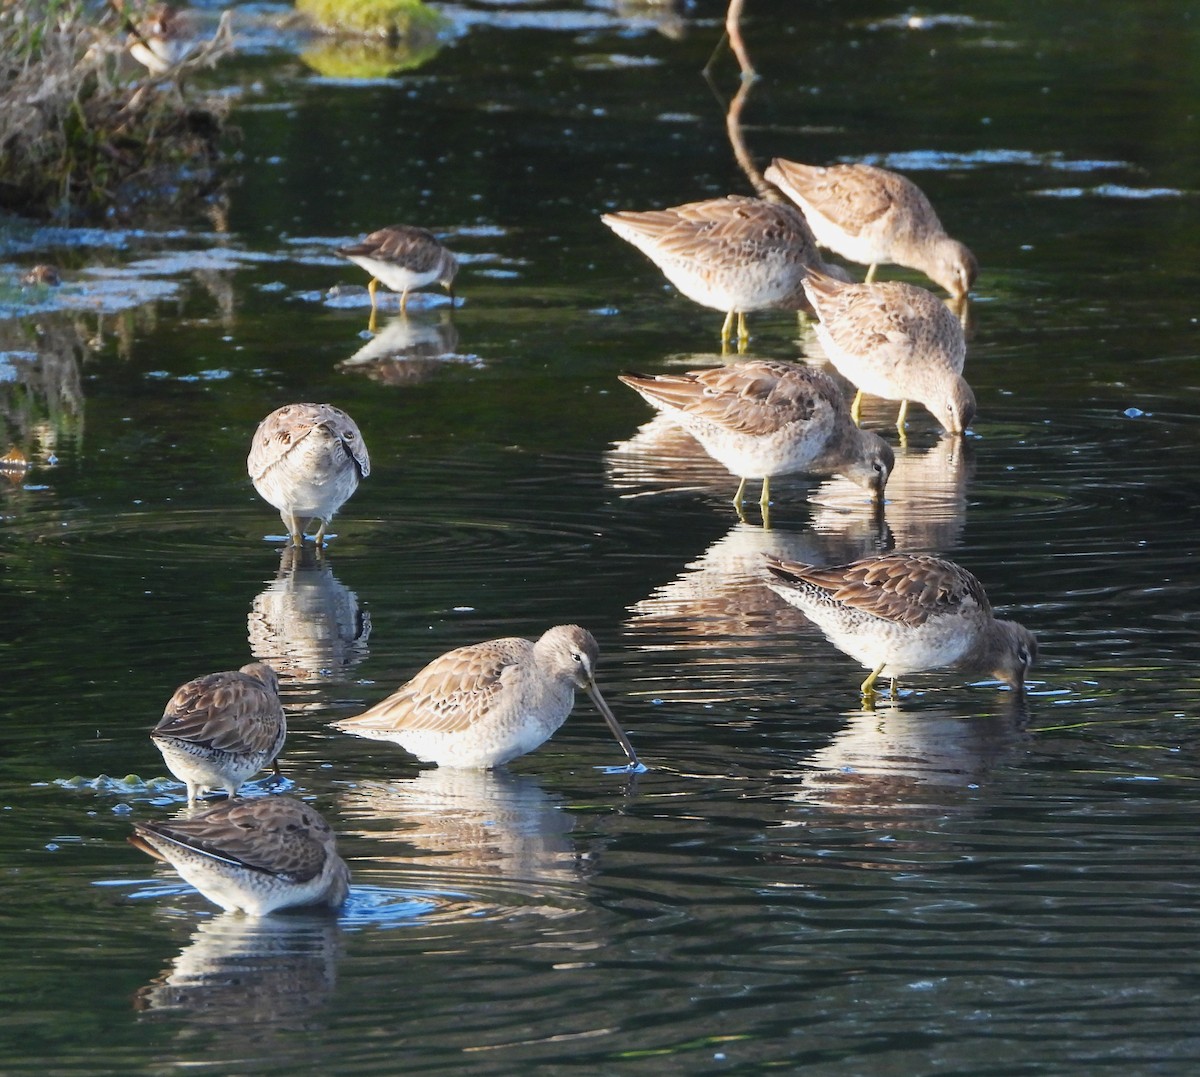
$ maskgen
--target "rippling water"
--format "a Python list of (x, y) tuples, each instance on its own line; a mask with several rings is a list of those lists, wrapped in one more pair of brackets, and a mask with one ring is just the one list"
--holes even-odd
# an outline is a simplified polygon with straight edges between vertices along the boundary
[[(749, 189), (726, 140), (724, 106), (739, 83), (726, 56), (708, 86), (699, 74), (720, 36), (720, 4), (455, 4), (447, 40), (370, 79), (321, 77), (296, 58), (306, 46), (271, 29), (282, 8), (244, 6), (245, 52), (214, 76), (234, 86), (240, 176), (218, 218), (162, 233), (5, 229), (4, 273), (43, 259), (61, 264), (68, 283), (56, 294), (6, 292), (0, 325), (0, 452), (19, 444), (34, 466), (0, 488), (4, 864), (5, 1073), (156, 1073), (197, 1065), (223, 1072), (511, 1072), (1192, 1073), (1200, 1059), (1190, 942), (1200, 920), (1196, 826), (1196, 449), (1200, 419), (1195, 300), (1196, 14), (1177, 0), (1062, 6), (979, 2), (943, 12), (755, 0), (745, 26), (757, 68), (742, 128), (755, 161), (869, 159), (912, 174), (984, 266), (968, 315), (968, 375), (981, 404), (971, 435), (958, 445), (915, 407), (881, 519), (845, 481), (778, 480), (769, 528), (729, 504), (737, 483), (615, 379), (621, 369), (689, 369), (715, 363), (720, 314), (691, 306), (597, 220), (609, 208), (647, 208)], [(182, 811), (185, 798), (145, 735), (179, 682), (258, 657), (279, 668), (289, 715), (284, 784), (331, 819), (354, 877), (339, 917), (298, 914), (253, 921), (223, 913), (124, 842), (130, 822)], [(951, 674), (915, 675), (874, 712), (857, 709), (862, 670), (760, 581), (763, 553), (832, 563), (893, 546), (946, 553), (979, 575), (998, 610), (1037, 631), (1042, 651), (1027, 698)], [(635, 776), (587, 699), (544, 748), (493, 774), (425, 770), (393, 745), (339, 735), (328, 724), (375, 702), (448, 647), (576, 620), (601, 641), (600, 686), (650, 769)], [(249, 434), (276, 405), (330, 399), (357, 418), (374, 470), (340, 516), (324, 558), (281, 550), (280, 522), (244, 478)], [(378, 335), (366, 334), (366, 281), (331, 249), (395, 219), (433, 226), (463, 258), (456, 306), (435, 292), (415, 296), (405, 321), (387, 296)], [(752, 316), (753, 355), (822, 361), (814, 340), (787, 314)], [(895, 444), (894, 405), (868, 400), (865, 420)]]

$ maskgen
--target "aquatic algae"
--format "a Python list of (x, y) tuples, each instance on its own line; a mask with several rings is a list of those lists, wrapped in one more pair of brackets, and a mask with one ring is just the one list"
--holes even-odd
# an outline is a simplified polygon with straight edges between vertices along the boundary
[(327, 32), (368, 35), (395, 38), (436, 35), (448, 26), (448, 21), (443, 15), (420, 0), (297, 0), (296, 9)]

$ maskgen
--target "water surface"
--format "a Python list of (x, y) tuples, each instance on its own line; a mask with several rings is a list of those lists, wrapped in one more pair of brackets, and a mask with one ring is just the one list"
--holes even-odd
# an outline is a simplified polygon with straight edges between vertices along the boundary
[[(70, 233), (12, 225), (4, 272), (55, 260), (68, 280), (57, 293), (13, 292), (0, 325), (0, 452), (17, 444), (34, 466), (0, 488), (4, 836), (5, 1073), (160, 1073), (198, 1064), (224, 1072), (536, 1072), (1191, 1073), (1200, 1059), (1191, 940), (1200, 924), (1196, 814), (1196, 454), (1200, 417), (1196, 322), (1197, 16), (1180, 0), (1088, 6), (977, 2), (918, 12), (894, 3), (750, 3), (745, 31), (757, 69), (742, 128), (753, 159), (872, 160), (911, 174), (981, 261), (966, 371), (981, 404), (970, 438), (956, 446), (915, 408), (881, 525), (846, 483), (779, 480), (769, 531), (732, 511), (733, 478), (660, 423), (615, 374), (716, 364), (719, 314), (692, 306), (597, 216), (752, 189), (731, 154), (723, 112), (739, 81), (728, 54), (700, 76), (720, 36), (720, 6), (593, 3), (451, 5), (452, 31), (435, 51), (378, 79), (325, 78), (300, 59), (304, 45), (260, 29), (281, 9), (247, 4), (248, 49), (213, 76), (236, 89), (237, 178), (219, 212), (163, 231)], [(338, 831), (355, 880), (343, 914), (250, 921), (223, 914), (123, 842), (131, 820), (170, 815), (185, 799), (145, 735), (178, 683), (259, 657), (281, 668), (291, 731), (284, 758), (291, 793), (312, 799)], [(758, 580), (762, 552), (834, 562), (895, 545), (947, 554), (979, 575), (999, 610), (1037, 631), (1043, 652), (1027, 699), (951, 673), (912, 677), (897, 703), (858, 710), (860, 670)], [(330, 729), (452, 646), (576, 620), (601, 641), (600, 683), (650, 771), (616, 774), (620, 751), (587, 700), (549, 744), (497, 774), (451, 774)], [(334, 401), (359, 421), (374, 463), (322, 560), (281, 551), (279, 519), (249, 488), (243, 462), (255, 424), (279, 403)], [(365, 279), (332, 249), (393, 220), (432, 226), (462, 257), (458, 307), (433, 290), (368, 335)], [(795, 359), (811, 346), (789, 314), (752, 316), (752, 355)], [(868, 404), (867, 421), (896, 444), (890, 405)]]

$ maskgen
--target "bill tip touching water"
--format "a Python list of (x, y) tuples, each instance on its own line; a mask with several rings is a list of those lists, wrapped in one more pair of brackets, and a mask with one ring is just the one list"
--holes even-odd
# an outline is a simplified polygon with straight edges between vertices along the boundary
[(865, 702), (873, 703), (877, 678), (884, 674), (891, 679), (893, 700), (900, 675), (945, 668), (988, 674), (1020, 691), (1039, 653), (1036, 638), (1025, 626), (996, 617), (982, 584), (972, 573), (951, 561), (927, 554), (894, 552), (825, 568), (766, 555), (767, 585), (788, 602), (800, 609), (823, 631), (832, 644), (871, 671), (860, 687)]
[(208, 790), (223, 790), (234, 797), (242, 785), (263, 768), (274, 763), (276, 776), (280, 773), (276, 760), (287, 736), (286, 718), (279, 695), (279, 682), (274, 668), (257, 661), (234, 671), (216, 672), (188, 681), (175, 691), (150, 735), (170, 772), (186, 783), (189, 806)]
[(357, 424), (345, 411), (326, 403), (298, 403), (281, 406), (262, 420), (254, 434), (246, 468), (257, 492), (279, 512), (293, 546), (303, 546), (305, 523), (315, 520), (320, 522), (314, 541), (319, 548), (323, 544), (330, 520), (371, 472), (370, 456)]
[(859, 429), (851, 418), (840, 387), (828, 374), (809, 365), (781, 361), (747, 360), (725, 366), (679, 374), (645, 375), (627, 371), (619, 379), (694, 437), (706, 452), (740, 479), (733, 503), (740, 509), (747, 479), (762, 479), (761, 505), (765, 513), (770, 501), (771, 477), (803, 473), (825, 476), (839, 473), (867, 490), (879, 502), (895, 463), (894, 451), (876, 433)]
[(311, 805), (291, 797), (275, 796), (242, 800), (229, 799), (186, 819), (134, 823), (130, 844), (158, 860), (168, 863), (206, 898), (228, 911), (261, 916), (285, 909), (309, 906), (340, 907), (348, 893), (350, 870), (337, 852), (336, 836), (327, 822)]
[(595, 673), (600, 649), (591, 632), (577, 625), (558, 625), (547, 630), (537, 641), (510, 636), (456, 648), (434, 659), (389, 697), (359, 715), (333, 723), (334, 728), (367, 738), (393, 741), (418, 758), (441, 766), (483, 769), (498, 766), (536, 749), (553, 735), (571, 713), (577, 688), (587, 693), (625, 753), (630, 770), (641, 765), (634, 748), (596, 684)]
[(967, 430), (976, 413), (976, 396), (963, 376), (967, 344), (961, 322), (945, 304), (927, 290), (899, 281), (847, 284), (825, 275), (810, 273), (802, 284), (819, 319), (813, 328), (830, 363), (858, 389), (850, 412), (856, 421), (864, 393), (901, 402), (895, 426), (903, 433), (909, 400), (923, 404), (948, 432), (959, 435)]
[(379, 283), (400, 294), (400, 314), (406, 315), (409, 292), (436, 282), (445, 287), (453, 306), (454, 298), (453, 283), (458, 270), (458, 260), (429, 230), (415, 226), (398, 224), (374, 231), (358, 243), (337, 249), (336, 253), (370, 273), (368, 288), (371, 305), (370, 331), (375, 332), (377, 304), (376, 290)]
[(978, 263), (969, 248), (946, 233), (930, 201), (915, 183), (898, 173), (862, 163), (839, 164), (827, 167), (811, 166), (776, 157), (763, 176), (799, 206), (819, 245), (855, 262), (869, 266), (865, 282), (872, 283), (878, 264), (895, 264), (919, 270), (955, 297), (967, 296), (978, 275)]

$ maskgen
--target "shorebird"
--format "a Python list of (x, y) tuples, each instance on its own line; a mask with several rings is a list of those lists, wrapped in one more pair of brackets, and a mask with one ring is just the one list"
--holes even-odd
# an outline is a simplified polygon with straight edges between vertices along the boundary
[(337, 908), (348, 894), (349, 870), (336, 851), (336, 837), (327, 822), (310, 805), (284, 795), (224, 802), (190, 818), (157, 822), (135, 823), (129, 842), (150, 856), (168, 863), (206, 898), (226, 910), (260, 917), (285, 908), (318, 905)]
[(302, 521), (321, 520), (314, 542), (322, 545), (329, 521), (370, 472), (369, 454), (357, 426), (347, 413), (329, 404), (300, 403), (283, 406), (266, 417), (257, 427), (247, 461), (248, 471), (256, 491), (278, 511), (294, 546), (303, 546)]
[[(200, 36), (189, 15), (163, 3), (152, 8), (136, 25), (128, 24), (131, 28), (127, 43), (130, 55), (155, 75), (162, 74), (191, 56), (200, 46)], [(119, 2), (113, 4), (120, 13), (127, 16), (123, 3)]]
[(858, 389), (850, 414), (857, 422), (863, 393), (901, 401), (896, 426), (903, 432), (909, 399), (923, 404), (949, 433), (965, 432), (976, 412), (975, 395), (962, 376), (965, 359), (965, 340), (962, 327), (951, 311), (932, 292), (901, 282), (846, 284), (826, 276), (812, 274), (804, 281), (804, 289), (820, 320), (813, 328), (831, 363)]
[[(165, 3), (158, 4), (148, 10), (135, 24), (123, 0), (109, 0), (128, 28), (127, 48), (133, 58), (147, 68), (151, 75), (161, 75), (188, 61), (191, 67), (213, 61), (233, 48), (232, 10), (224, 11), (214, 29), (210, 20), (199, 10), (174, 8)], [(213, 29), (211, 38), (205, 36), (209, 29)]]
[(409, 291), (423, 287), (436, 281), (444, 286), (453, 301), (453, 282), (458, 266), (455, 256), (429, 231), (419, 227), (399, 224), (376, 230), (359, 243), (337, 249), (336, 253), (366, 270), (371, 276), (368, 288), (371, 301), (371, 331), (373, 331), (376, 309), (376, 288), (381, 281), (390, 289), (401, 294), (400, 313), (406, 313)]
[(896, 678), (904, 674), (948, 667), (986, 673), (1020, 690), (1038, 654), (1035, 636), (1017, 622), (996, 619), (982, 584), (973, 574), (955, 563), (928, 554), (892, 553), (825, 568), (767, 557), (768, 587), (809, 616), (836, 647), (872, 671), (860, 686), (864, 701), (873, 702), (875, 681), (885, 673), (892, 679), (892, 695), (895, 699)]
[(241, 785), (253, 775), (275, 761), (286, 738), (286, 719), (278, 693), (278, 680), (272, 667), (256, 662), (243, 666), (240, 670), (214, 673), (189, 681), (177, 689), (167, 704), (161, 719), (150, 734), (171, 773), (186, 783), (189, 806), (206, 790), (224, 789), (231, 797), (236, 795)]
[(850, 279), (839, 267), (826, 265), (817, 250), (814, 238), (802, 215), (791, 206), (740, 196), (728, 196), (650, 212), (625, 211), (602, 215), (602, 222), (654, 262), (681, 293), (698, 304), (727, 313), (721, 332), (722, 345), (727, 347), (736, 314), (740, 347), (748, 340), (745, 312), (768, 309), (801, 310), (808, 306), (800, 284), (811, 268)]
[(590, 632), (576, 625), (559, 625), (548, 630), (535, 642), (517, 637), (500, 638), (451, 650), (431, 662), (392, 695), (360, 715), (331, 724), (340, 729), (366, 738), (393, 741), (423, 761), (451, 767), (484, 768), (499, 766), (542, 745), (565, 721), (573, 708), (576, 688), (586, 690), (626, 754), (631, 768), (640, 767), (635, 751), (594, 682), (599, 647)]
[(852, 261), (869, 266), (865, 282), (872, 282), (878, 263), (898, 264), (921, 271), (955, 297), (966, 296), (977, 277), (978, 263), (966, 246), (947, 235), (926, 195), (912, 182), (899, 174), (861, 163), (823, 167), (811, 166), (776, 158), (763, 175), (801, 208), (818, 244)]
[(790, 362), (753, 360), (722, 367), (679, 374), (620, 374), (620, 380), (637, 391), (649, 404), (668, 415), (696, 439), (708, 454), (741, 479), (733, 503), (741, 508), (747, 478), (762, 478), (761, 505), (765, 511), (770, 499), (770, 479), (774, 476), (798, 473), (821, 475), (841, 474), (868, 490), (880, 501), (895, 458), (892, 450), (877, 434), (857, 428), (850, 416), (840, 387), (830, 376), (815, 368)]
[(41, 263), (34, 266), (20, 278), (20, 284), (49, 287), (58, 287), (62, 284), (61, 274), (59, 268), (52, 264)]

